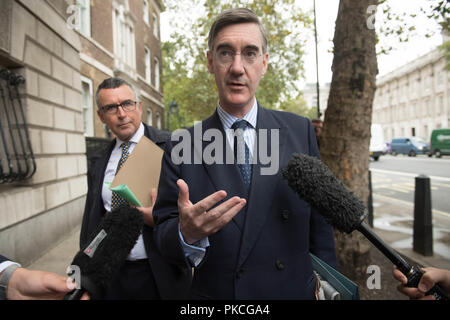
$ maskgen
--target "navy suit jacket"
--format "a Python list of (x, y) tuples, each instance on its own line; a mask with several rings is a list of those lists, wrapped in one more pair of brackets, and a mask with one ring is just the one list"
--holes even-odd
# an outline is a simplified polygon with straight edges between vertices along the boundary
[(0, 263), (7, 261), (8, 261), (10, 260), (5, 257), (1, 255), (0, 256)]
[[(185, 164), (175, 165), (171, 159), (171, 151), (175, 144), (170, 140), (166, 145), (159, 185), (158, 197), (154, 211), (157, 226), (154, 233), (157, 245), (164, 256), (173, 264), (183, 265), (187, 263), (178, 237), (177, 179), (182, 178), (188, 183), (190, 200), (194, 204), (218, 190), (225, 190), (227, 194), (226, 200), (236, 195), (247, 198), (247, 204), (229, 223), (216, 233), (209, 236), (210, 245), (202, 262), (195, 270), (190, 296), (195, 299), (314, 299), (315, 284), (309, 252), (313, 253), (331, 265), (336, 267), (336, 259), (332, 227), (320, 215), (294, 193), (282, 177), (280, 171), (288, 162), (294, 152), (319, 157), (313, 126), (308, 119), (289, 113), (270, 110), (258, 106), (257, 129), (279, 130), (279, 171), (274, 175), (261, 175), (260, 170), (263, 165), (259, 162), (253, 165), (251, 188), (248, 195), (236, 164)], [(209, 129), (219, 129), (223, 135), (223, 141), (227, 140), (217, 112), (202, 123), (203, 132)], [(211, 142), (203, 140), (202, 145), (203, 150)], [(224, 142), (224, 154), (229, 146)], [(192, 137), (194, 129), (189, 128)], [(271, 151), (271, 138), (268, 139)]]
[[(161, 256), (153, 240), (153, 228), (145, 225), (142, 232), (143, 236), (144, 244), (160, 295), (162, 299), (182, 299), (186, 297), (188, 292), (191, 280), (191, 269), (185, 266), (176, 266), (168, 264)], [(83, 249), (88, 245), (89, 237), (97, 228), (100, 223), (103, 216), (106, 212), (103, 204), (102, 195), (102, 189), (105, 171), (112, 151), (116, 142), (114, 139), (109, 146), (104, 150), (100, 151), (91, 161), (88, 171), (88, 191), (80, 236), (80, 248)], [(158, 130), (144, 124), (144, 135), (162, 148), (169, 137), (169, 133)]]

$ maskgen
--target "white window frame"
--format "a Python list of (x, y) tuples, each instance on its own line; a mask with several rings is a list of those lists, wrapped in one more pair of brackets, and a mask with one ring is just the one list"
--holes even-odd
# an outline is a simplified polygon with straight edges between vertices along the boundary
[(151, 84), (151, 54), (150, 49), (146, 46), (144, 47), (145, 57), (145, 79), (147, 83)]
[(155, 72), (154, 81), (154, 85), (157, 91), (159, 92), (160, 90), (160, 63), (158, 58), (156, 56), (154, 59), (154, 74)]
[(148, 25), (150, 24), (149, 9), (149, 4), (148, 0), (143, 0), (143, 18), (144, 22)]
[(152, 126), (153, 126), (153, 113), (151, 108), (147, 108), (147, 125)]
[(155, 38), (159, 39), (159, 24), (158, 17), (154, 11), (152, 15), (153, 21), (153, 33), (155, 37)]
[(77, 30), (85, 36), (87, 37), (91, 37), (91, 17), (90, 4), (90, 0), (77, 0), (76, 4), (78, 9), (78, 23)]
[(132, 19), (128, 15), (129, 10), (122, 4), (118, 5), (113, 5), (113, 23), (114, 45), (114, 52), (117, 57), (131, 68), (136, 69), (136, 50), (134, 26)]
[(159, 112), (157, 112), (156, 115), (156, 124), (158, 129), (162, 129), (162, 120), (161, 116)]
[[(83, 126), (84, 136), (95, 136), (94, 125), (94, 99), (93, 84), (92, 80), (84, 76), (80, 76), (81, 81), (82, 97), (82, 104)], [(84, 98), (84, 89), (83, 84), (87, 84), (89, 88), (89, 95), (86, 99)], [(85, 106), (85, 100), (86, 100), (87, 104)]]

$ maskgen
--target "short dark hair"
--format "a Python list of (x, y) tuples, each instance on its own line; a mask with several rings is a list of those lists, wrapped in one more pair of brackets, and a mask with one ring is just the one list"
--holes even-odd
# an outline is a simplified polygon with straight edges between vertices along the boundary
[(238, 24), (243, 23), (253, 23), (257, 24), (261, 32), (263, 43), (262, 49), (265, 54), (267, 51), (268, 43), (267, 38), (267, 34), (264, 27), (260, 21), (258, 16), (251, 10), (246, 8), (235, 8), (226, 10), (219, 14), (211, 26), (210, 31), (208, 37), (208, 42), (209, 50), (212, 51), (214, 44), (216, 38), (219, 32), (224, 28), (230, 25)]
[(323, 121), (321, 119), (315, 118), (316, 119), (312, 119), (311, 122), (314, 123), (322, 123)]
[(100, 90), (105, 89), (113, 89), (118, 88), (124, 85), (128, 86), (133, 92), (137, 103), (138, 99), (136, 92), (134, 88), (130, 83), (123, 79), (116, 77), (112, 77), (104, 80), (103, 81), (98, 87), (96, 93), (96, 100), (97, 106), (100, 110), (101, 107), (99, 99), (99, 94)]

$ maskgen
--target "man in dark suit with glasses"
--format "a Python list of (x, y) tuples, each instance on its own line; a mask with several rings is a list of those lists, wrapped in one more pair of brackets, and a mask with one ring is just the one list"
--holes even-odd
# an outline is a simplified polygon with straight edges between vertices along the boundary
[[(109, 189), (105, 183), (112, 182), (115, 175), (141, 138), (145, 136), (162, 148), (165, 142), (169, 138), (169, 134), (147, 125), (141, 122), (142, 108), (135, 91), (129, 83), (119, 78), (110, 78), (103, 81), (97, 89), (96, 100), (98, 108), (97, 113), (100, 119), (114, 134), (115, 138), (106, 149), (99, 152), (92, 161), (88, 170), (88, 190), (80, 237), (80, 246), (83, 250), (88, 244), (89, 235), (95, 231), (104, 215), (123, 204), (125, 200)], [(145, 224), (142, 233), (128, 257), (123, 267), (106, 292), (104, 299), (176, 299), (183, 298), (190, 285), (190, 270), (167, 264), (161, 257), (153, 242), (153, 226), (152, 207), (139, 209), (144, 215)], [(156, 198), (156, 189), (151, 194), (154, 202)]]

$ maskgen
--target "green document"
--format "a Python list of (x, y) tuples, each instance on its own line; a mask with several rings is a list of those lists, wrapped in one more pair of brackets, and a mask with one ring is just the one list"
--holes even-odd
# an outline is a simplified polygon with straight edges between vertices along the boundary
[(117, 193), (123, 198), (128, 201), (131, 205), (133, 205), (137, 207), (142, 207), (142, 205), (133, 193), (128, 187), (128, 186), (124, 184), (117, 186), (113, 188), (110, 188), (110, 183), (105, 183), (110, 189), (111, 190)]

